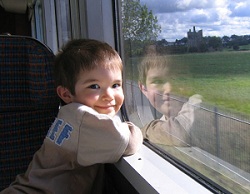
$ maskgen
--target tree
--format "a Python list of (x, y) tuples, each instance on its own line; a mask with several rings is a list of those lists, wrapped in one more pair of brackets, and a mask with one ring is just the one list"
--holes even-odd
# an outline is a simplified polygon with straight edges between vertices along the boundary
[(213, 50), (217, 50), (221, 49), (222, 45), (222, 39), (219, 37), (214, 36), (212, 37), (209, 36), (208, 39), (208, 45), (209, 47), (215, 49)]
[(130, 52), (126, 54), (130, 55), (128, 56), (136, 55), (140, 54), (142, 52), (143, 48), (144, 47), (151, 43), (156, 41), (157, 38), (159, 33), (161, 32), (161, 28), (158, 24), (158, 20), (156, 16), (154, 16), (151, 10), (149, 11), (146, 5), (142, 5), (140, 4), (140, 0), (122, 0), (122, 13), (123, 31), (123, 35), (125, 40), (125, 44), (126, 50)]

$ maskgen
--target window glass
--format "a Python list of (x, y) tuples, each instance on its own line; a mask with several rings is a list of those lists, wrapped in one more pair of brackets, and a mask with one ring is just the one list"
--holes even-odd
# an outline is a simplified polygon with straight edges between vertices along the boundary
[(142, 129), (144, 138), (159, 148), (211, 180), (223, 188), (233, 193), (250, 193), (250, 187), (250, 76), (250, 2), (241, 0), (236, 1), (230, 0), (218, 1), (214, 0), (202, 1), (193, 0), (189, 1), (181, 0), (122, 0), (122, 27), (124, 43), (125, 81), (125, 91), (126, 99), (125, 103), (129, 119)]

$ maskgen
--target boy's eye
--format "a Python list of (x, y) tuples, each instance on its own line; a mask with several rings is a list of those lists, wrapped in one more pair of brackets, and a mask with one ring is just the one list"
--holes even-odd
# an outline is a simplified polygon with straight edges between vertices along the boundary
[(151, 83), (156, 84), (164, 84), (164, 81), (162, 80), (155, 80)]
[(162, 84), (166, 83), (166, 80), (158, 79), (154, 80), (153, 80), (152, 84)]
[(99, 89), (101, 87), (97, 84), (93, 84), (91, 85), (87, 88), (95, 89)]
[(115, 84), (111, 87), (114, 88), (116, 88), (121, 86), (121, 84)]

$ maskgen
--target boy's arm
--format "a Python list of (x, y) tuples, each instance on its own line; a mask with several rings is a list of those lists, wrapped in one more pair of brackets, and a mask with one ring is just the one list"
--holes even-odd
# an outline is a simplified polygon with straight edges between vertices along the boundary
[(141, 129), (144, 137), (145, 138), (154, 143), (156, 143), (166, 145), (185, 146), (189, 146), (190, 144), (190, 129), (194, 121), (194, 112), (196, 108), (201, 102), (201, 96), (199, 95), (192, 95), (194, 96), (190, 97), (188, 102), (184, 104), (181, 110), (176, 117), (167, 118), (167, 120), (163, 119), (160, 120), (158, 119), (152, 121)]
[(127, 147), (123, 155), (131, 155), (137, 152), (141, 147), (143, 140), (142, 132), (141, 131), (138, 127), (133, 124), (129, 122), (127, 122), (127, 123), (129, 127), (130, 133), (129, 142)]
[[(86, 166), (92, 165), (98, 163), (113, 163), (118, 161), (122, 155), (130, 155), (135, 153), (140, 147), (142, 143), (142, 135), (140, 129), (135, 126), (131, 123), (127, 123), (123, 122), (119, 119), (111, 118), (107, 115), (99, 114), (85, 106), (83, 106), (77, 110), (85, 112), (84, 114), (80, 114), (79, 118), (80, 122), (79, 134), (76, 133), (78, 141), (77, 142), (76, 152), (77, 154), (77, 160), (81, 165)], [(73, 121), (69, 123), (73, 123), (77, 121)]]
[(141, 129), (143, 134), (143, 137), (153, 143), (171, 146), (188, 146), (189, 144), (189, 135), (186, 131), (178, 122), (174, 122), (174, 121), (170, 119), (168, 120), (161, 120), (157, 119), (152, 121)]
[(188, 102), (184, 104), (181, 110), (178, 114), (174, 119), (179, 122), (179, 124), (188, 132), (186, 133), (190, 133), (190, 129), (194, 121), (194, 112), (198, 105), (199, 106), (201, 104), (202, 100), (202, 96), (195, 94), (189, 98)]

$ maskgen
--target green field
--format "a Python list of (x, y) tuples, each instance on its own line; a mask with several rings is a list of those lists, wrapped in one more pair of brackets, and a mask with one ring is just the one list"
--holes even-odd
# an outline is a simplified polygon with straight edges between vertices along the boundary
[[(199, 94), (203, 96), (203, 102), (205, 102), (222, 108), (250, 115), (250, 51), (224, 51), (222, 52), (198, 53), (193, 54), (173, 55), (167, 55), (163, 57), (168, 57), (169, 65), (171, 65), (172, 79), (171, 77), (172, 92), (175, 94), (188, 97), (194, 94)], [(141, 58), (134, 58), (130, 63), (132, 64), (134, 71), (133, 79), (137, 77), (135, 70), (138, 63)]]

